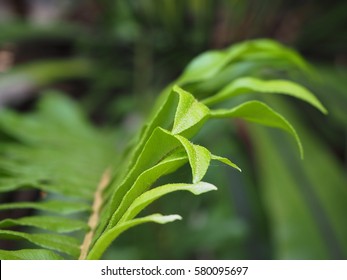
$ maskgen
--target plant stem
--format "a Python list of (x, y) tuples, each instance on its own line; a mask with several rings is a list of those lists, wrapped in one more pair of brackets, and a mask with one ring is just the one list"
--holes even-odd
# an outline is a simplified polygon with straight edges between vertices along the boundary
[(94, 196), (94, 200), (92, 208), (92, 213), (89, 219), (88, 224), (88, 225), (90, 229), (88, 233), (86, 234), (83, 242), (81, 246), (81, 252), (79, 257), (80, 261), (86, 259), (92, 239), (95, 233), (95, 230), (98, 224), (99, 220), (100, 209), (103, 203), (103, 199), (102, 194), (107, 185), (109, 184), (110, 180), (110, 169), (107, 169), (103, 174), (97, 188)]

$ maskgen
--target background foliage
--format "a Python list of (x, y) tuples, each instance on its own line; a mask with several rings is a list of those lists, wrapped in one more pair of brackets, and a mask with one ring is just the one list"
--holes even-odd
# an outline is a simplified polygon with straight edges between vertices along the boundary
[[(305, 151), (305, 160), (301, 160), (291, 139), (276, 131), (247, 125), (242, 121), (213, 123), (201, 133), (202, 144), (217, 153), (233, 158), (244, 171), (240, 174), (222, 166), (211, 167), (206, 178), (219, 187), (219, 191), (196, 199), (181, 192), (156, 202), (151, 210), (169, 213), (179, 208), (184, 221), (163, 227), (154, 225), (134, 229), (121, 237), (107, 253), (107, 258), (144, 258), (165, 259), (208, 258), (267, 259), (282, 258), (345, 259), (347, 255), (346, 224), (344, 220), (347, 204), (346, 155), (347, 105), (346, 84), (346, 52), (347, 46), (346, 15), (347, 7), (345, 1), (216, 1), (41, 1), (0, 1), (0, 106), (12, 108), (20, 112), (32, 111), (40, 95), (46, 96), (46, 89), (58, 89), (78, 100), (82, 109), (107, 137), (96, 140), (89, 128), (80, 132), (71, 120), (72, 131), (80, 136), (87, 134), (92, 143), (120, 151), (137, 130), (161, 89), (177, 78), (191, 59), (205, 50), (225, 47), (242, 40), (261, 37), (270, 37), (294, 47), (314, 64), (317, 73), (310, 77), (280, 64), (275, 69), (254, 63), (243, 63), (226, 73), (229, 80), (246, 74), (265, 78), (274, 77), (291, 79), (305, 85), (316, 94), (329, 111), (329, 116), (325, 117), (301, 102), (273, 97), (266, 97), (266, 101), (275, 107), (291, 121), (301, 137)], [(187, 89), (196, 94), (207, 95), (221, 87), (225, 81), (222, 76), (217, 82), (191, 85)], [(39, 193), (16, 191), (0, 196), (1, 202), (37, 200)], [(13, 141), (8, 132), (9, 127), (19, 133), (19, 127), (2, 118), (1, 139)], [(60, 166), (73, 151), (65, 155), (57, 152), (51, 167)], [(33, 157), (44, 156), (44, 150), (37, 154), (35, 148), (22, 152), (28, 162)], [(28, 214), (17, 211), (1, 215), (16, 217)], [(15, 249), (16, 243), (7, 242), (0, 247)], [(183, 170), (178, 173), (181, 178), (190, 176), (188, 171)], [(90, 168), (104, 168), (96, 164), (90, 164), (81, 159)], [(41, 166), (33, 170), (20, 170), (17, 172), (39, 172)], [(29, 142), (36, 141), (34, 135), (25, 135)], [(57, 114), (73, 119), (57, 109)], [(89, 182), (95, 182), (96, 178), (88, 178)]]

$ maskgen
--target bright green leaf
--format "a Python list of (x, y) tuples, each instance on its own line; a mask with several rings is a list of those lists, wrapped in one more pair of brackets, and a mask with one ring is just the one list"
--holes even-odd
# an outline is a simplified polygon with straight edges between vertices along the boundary
[(89, 253), (87, 259), (91, 260), (100, 259), (102, 255), (105, 251), (116, 238), (122, 233), (128, 229), (133, 227), (144, 223), (153, 222), (163, 224), (183, 219), (178, 215), (170, 215), (164, 216), (160, 214), (152, 214), (152, 215), (141, 218), (134, 219), (130, 221), (120, 224), (105, 232), (97, 241)]
[(303, 148), (299, 137), (294, 129), (291, 125), (283, 116), (276, 112), (264, 103), (257, 101), (250, 101), (242, 104), (234, 108), (228, 110), (224, 109), (215, 110), (211, 111), (211, 116), (215, 118), (227, 118), (225, 117), (241, 118), (247, 121), (256, 123), (261, 124), (267, 126), (279, 128), (284, 130), (291, 134), (295, 139), (297, 143), (300, 153), (301, 157), (303, 157)]
[(193, 60), (186, 68), (182, 76), (178, 80), (178, 84), (182, 84), (199, 80), (207, 79), (212, 77), (225, 65), (226, 61), (226, 57), (225, 52), (219, 51), (209, 51), (200, 55)]
[(148, 139), (136, 161), (131, 170), (127, 174), (120, 184), (116, 182), (110, 186), (116, 188), (111, 198), (108, 213), (109, 219), (117, 209), (123, 197), (133, 184), (140, 175), (144, 171), (152, 167), (168, 156), (176, 149), (180, 146), (180, 142), (171, 134), (163, 129), (159, 128), (156, 128)]
[(281, 61), (286, 64), (292, 65), (307, 73), (311, 73), (310, 68), (297, 52), (278, 43), (272, 40), (264, 39), (258, 39), (256, 40), (251, 40), (232, 45), (232, 46), (224, 50), (218, 51), (215, 50), (206, 52), (196, 57), (186, 68), (183, 73), (176, 82), (177, 84), (182, 85), (195, 82), (201, 82), (206, 80), (215, 78), (224, 68), (233, 63), (240, 61), (250, 61), (261, 60), (268, 64), (274, 61)]
[(212, 160), (216, 160), (221, 162), (234, 168), (241, 172), (242, 171), (241, 168), (239, 168), (236, 164), (232, 162), (227, 158), (218, 156), (211, 154), (211, 158)]
[(137, 160), (144, 148), (149, 139), (157, 128), (159, 127), (168, 129), (171, 124), (172, 124), (178, 100), (178, 95), (170, 90), (167, 95), (163, 96), (163, 100), (160, 100), (158, 107), (153, 111), (153, 115), (149, 117), (149, 119), (143, 128), (140, 136), (136, 146), (135, 146), (133, 151), (130, 156), (129, 161), (127, 164), (127, 169), (124, 170), (127, 171), (135, 164)]
[(202, 126), (204, 122), (207, 118), (209, 113), (209, 109), (203, 104), (199, 102), (189, 93), (185, 91), (177, 86), (172, 89), (179, 94), (179, 101), (174, 121), (172, 132), (174, 134), (181, 134), (190, 128), (191, 130), (194, 126), (198, 126), (197, 130)]
[(163, 196), (173, 192), (180, 191), (188, 191), (196, 195), (218, 189), (214, 185), (204, 182), (200, 182), (195, 184), (169, 184), (157, 187), (146, 192), (139, 196), (132, 204), (128, 209), (120, 221), (122, 223), (134, 218), (139, 213), (147, 206), (156, 200)]
[(146, 170), (142, 173), (140, 175), (124, 196), (119, 206), (112, 216), (108, 226), (110, 228), (116, 225), (122, 216), (134, 200), (144, 192), (160, 177), (166, 174), (168, 174), (174, 171), (187, 162), (188, 160), (187, 156), (183, 153), (176, 153), (163, 160), (153, 167)]
[(192, 170), (193, 182), (194, 183), (198, 183), (203, 178), (206, 173), (209, 166), (211, 157), (211, 153), (205, 148), (201, 146), (192, 144), (190, 141), (185, 138), (181, 136), (177, 135), (176, 137), (181, 143), (185, 149), (187, 153), (190, 165)]
[(309, 91), (303, 87), (293, 82), (285, 80), (273, 80), (265, 81), (255, 78), (248, 77), (244, 77), (235, 80), (225, 87), (219, 92), (213, 96), (206, 99), (202, 101), (204, 104), (209, 105), (220, 102), (224, 100), (238, 95), (258, 92), (263, 93), (280, 94), (284, 94), (292, 96), (303, 100), (309, 103), (324, 113), (327, 113), (327, 111), (317, 98)]

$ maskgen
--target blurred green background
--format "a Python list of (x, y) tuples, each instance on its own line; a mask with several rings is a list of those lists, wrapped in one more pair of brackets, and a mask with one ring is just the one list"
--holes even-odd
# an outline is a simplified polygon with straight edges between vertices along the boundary
[[(305, 151), (305, 159), (301, 161), (292, 140), (281, 132), (249, 125), (238, 121), (212, 123), (204, 129), (197, 140), (216, 154), (228, 156), (243, 169), (241, 175), (223, 166), (212, 166), (205, 180), (217, 185), (220, 191), (197, 198), (179, 193), (156, 202), (153, 208), (164, 213), (178, 213), (184, 217), (184, 221), (163, 226), (153, 225), (136, 228), (121, 236), (107, 253), (106, 258), (127, 259), (347, 259), (347, 15), (347, 1), (221, 0), (165, 0), (161, 1), (61, 0), (0, 0), (0, 107), (7, 107), (22, 112), (31, 111), (39, 98), (49, 89), (56, 89), (75, 99), (91, 121), (103, 131), (112, 131), (115, 145), (122, 147), (140, 127), (162, 89), (177, 78), (187, 64), (197, 55), (209, 49), (220, 49), (244, 40), (258, 38), (272, 38), (296, 49), (316, 68), (318, 77), (312, 79), (289, 69), (255, 69), (246, 65), (244, 69), (239, 69), (235, 76), (248, 74), (291, 79), (310, 88), (330, 111), (326, 117), (302, 102), (282, 97), (265, 99), (291, 121), (302, 139)], [(23, 199), (23, 193), (14, 192), (0, 197), (1, 201), (17, 201)], [(182, 169), (174, 175), (189, 179), (189, 170)], [(25, 194), (25, 199), (36, 199)]]

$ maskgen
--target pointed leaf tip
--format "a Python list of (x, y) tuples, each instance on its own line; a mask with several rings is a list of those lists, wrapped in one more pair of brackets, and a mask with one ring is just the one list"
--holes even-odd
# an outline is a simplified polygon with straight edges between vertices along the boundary
[(152, 221), (158, 223), (163, 224), (171, 222), (178, 220), (182, 220), (182, 218), (181, 216), (176, 214), (170, 215), (164, 215), (166, 216), (159, 214), (155, 214), (153, 215), (152, 216)]
[(194, 195), (198, 195), (204, 193), (214, 190), (217, 190), (217, 187), (215, 185), (205, 182), (200, 181), (200, 182), (195, 184), (190, 187), (189, 191), (191, 191)]
[(213, 155), (211, 155), (211, 159), (213, 160), (217, 160), (234, 168), (241, 172), (242, 172), (241, 168), (239, 167), (234, 163), (227, 158), (219, 156)]

